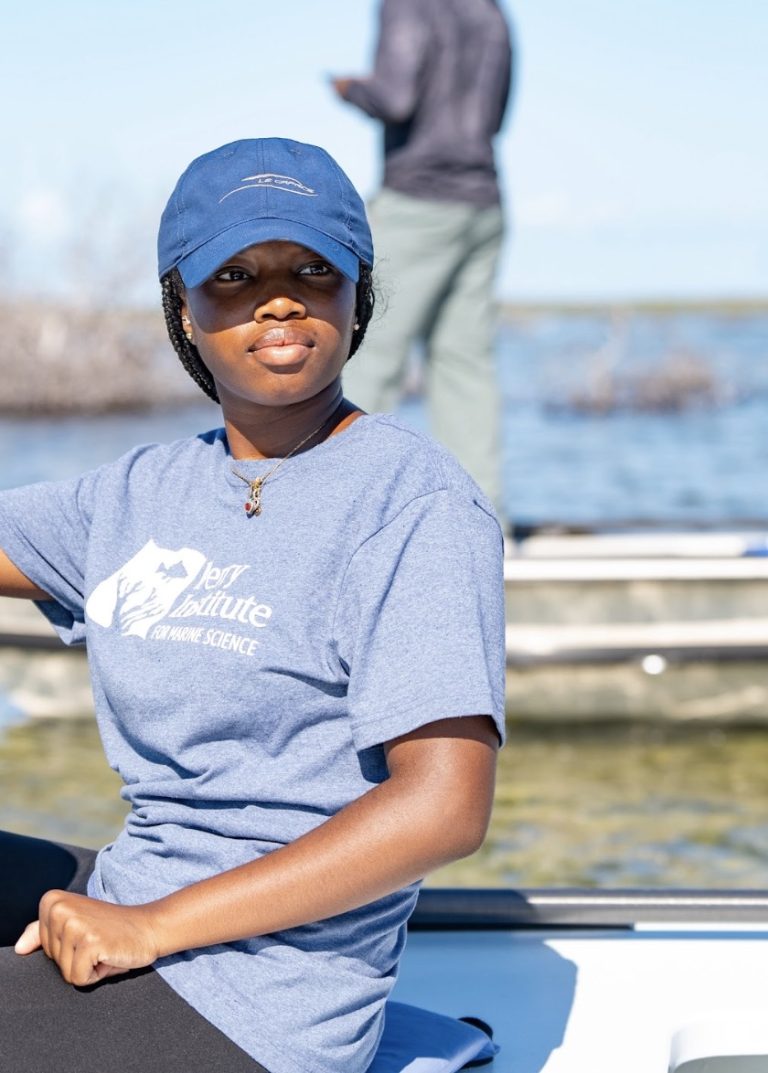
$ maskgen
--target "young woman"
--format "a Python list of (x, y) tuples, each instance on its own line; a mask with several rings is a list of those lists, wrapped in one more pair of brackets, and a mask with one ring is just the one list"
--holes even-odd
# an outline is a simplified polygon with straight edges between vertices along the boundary
[(108, 761), (122, 776), (131, 810), (121, 835), (98, 854), (7, 834), (0, 839), (0, 1066), (17, 1072), (139, 1072), (363, 1073), (373, 1059), (419, 881), (429, 870), (474, 851), (484, 837), (491, 807), (496, 751), (504, 730), (502, 539), (493, 510), (449, 454), (388, 416), (363, 414), (341, 392), (342, 369), (361, 341), (373, 307), (371, 239), (360, 198), (338, 165), (322, 149), (282, 139), (236, 141), (195, 160), (180, 179), (160, 222), (159, 264), (169, 336), (187, 370), (222, 407), (224, 427), (174, 444), (145, 446), (75, 481), (26, 487), (0, 494), (0, 593), (35, 600), (67, 643), (87, 642), (97, 716)]

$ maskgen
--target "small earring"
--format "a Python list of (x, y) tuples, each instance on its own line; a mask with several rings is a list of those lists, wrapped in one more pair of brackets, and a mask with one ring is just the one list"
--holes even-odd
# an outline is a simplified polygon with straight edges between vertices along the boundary
[(188, 333), (185, 333), (187, 339), (191, 344), (193, 340), (193, 336), (191, 332), (186, 332)]
[(354, 325), (354, 330), (357, 331), (359, 330), (360, 326), (358, 322), (355, 322)]

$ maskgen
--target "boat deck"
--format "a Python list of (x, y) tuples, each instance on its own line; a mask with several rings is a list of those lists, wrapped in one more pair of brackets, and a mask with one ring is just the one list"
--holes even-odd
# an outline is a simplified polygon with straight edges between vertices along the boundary
[[(721, 1026), (724, 1038), (733, 1019), (749, 1022), (762, 1029), (762, 1046), (768, 1055), (768, 1019), (765, 1014), (765, 988), (768, 981), (768, 930), (679, 927), (667, 929), (526, 931), (449, 934), (421, 932), (411, 936), (394, 997), (453, 1016), (476, 1015), (491, 1024), (501, 1052), (487, 1070), (502, 1073), (668, 1073), (675, 1035), (695, 1035), (698, 1025)], [(768, 1070), (768, 1057), (755, 1069)], [(738, 1066), (721, 1067), (735, 1073)]]
[[(680, 1073), (764, 1073), (768, 1068), (768, 1019), (765, 1014), (765, 987), (768, 982), (768, 924), (761, 923), (737, 922), (738, 908), (729, 919), (663, 923), (639, 923), (632, 927), (554, 926), (412, 931), (394, 997), (450, 1015), (480, 1017), (492, 1026), (501, 1052), (487, 1069), (493, 1073)], [(751, 1055), (750, 1064), (740, 1064), (737, 1057)]]

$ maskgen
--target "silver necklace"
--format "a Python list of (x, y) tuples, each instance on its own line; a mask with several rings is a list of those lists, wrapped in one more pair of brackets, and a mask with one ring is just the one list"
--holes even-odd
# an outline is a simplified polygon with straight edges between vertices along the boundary
[(251, 480), (232, 466), (232, 473), (249, 485), (249, 496), (244, 506), (247, 517), (257, 516), (262, 512), (261, 499), (263, 486), (290, 457), (325, 428), (335, 416), (341, 405), (340, 403), (330, 416), (324, 420), (321, 424), (300, 441), (286, 454), (264, 475)]

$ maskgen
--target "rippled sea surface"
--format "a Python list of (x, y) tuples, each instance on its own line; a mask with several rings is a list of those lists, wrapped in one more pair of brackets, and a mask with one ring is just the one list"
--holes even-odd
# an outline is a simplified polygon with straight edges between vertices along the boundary
[[(680, 312), (676, 314), (532, 314), (503, 322), (497, 334), (497, 354), (504, 421), (504, 491), (509, 516), (520, 523), (562, 522), (584, 524), (636, 521), (680, 525), (721, 525), (768, 517), (768, 315)], [(170, 412), (36, 420), (0, 418), (0, 488), (35, 480), (67, 477), (114, 458), (137, 443), (170, 440), (219, 425), (218, 408), (201, 398), (200, 405)], [(401, 415), (418, 427), (427, 427), (422, 400), (411, 397), (402, 404)], [(365, 360), (364, 350), (354, 360)]]
[(537, 318), (502, 328), (499, 339), (499, 366), (505, 417), (505, 493), (510, 516), (525, 521), (621, 522), (639, 520), (681, 525), (720, 524), (768, 517), (768, 316), (737, 317), (683, 313), (673, 316)]

